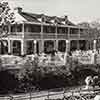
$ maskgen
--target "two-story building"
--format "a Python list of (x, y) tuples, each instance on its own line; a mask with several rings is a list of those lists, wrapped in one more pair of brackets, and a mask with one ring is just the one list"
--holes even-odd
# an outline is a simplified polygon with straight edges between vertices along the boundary
[[(0, 54), (6, 54), (23, 55), (30, 54), (39, 53), (43, 52), (48, 53), (54, 49), (61, 52), (65, 52), (67, 50), (71, 51), (74, 50), (78, 49), (85, 50), (92, 49), (93, 47), (93, 43), (94, 37), (92, 37), (90, 36), (87, 28), (81, 27), (74, 24), (68, 19), (68, 16), (61, 17), (53, 16), (49, 16), (42, 14), (37, 14), (25, 12), (23, 12), (22, 8), (18, 7), (13, 10), (14, 20), (14, 22), (9, 24), (8, 26), (4, 25), (3, 26), (1, 25), (0, 28), (1, 35), (0, 42)], [(2, 27), (4, 31), (2, 31)], [(1, 34), (3, 34), (4, 32), (4, 35)]]

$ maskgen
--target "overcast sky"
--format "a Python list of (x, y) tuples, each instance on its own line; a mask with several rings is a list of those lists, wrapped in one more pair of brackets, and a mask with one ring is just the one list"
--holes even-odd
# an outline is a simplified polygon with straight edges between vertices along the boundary
[(13, 6), (19, 6), (23, 7), (24, 11), (26, 11), (34, 13), (42, 13), (53, 16), (61, 16), (68, 15), (70, 20), (73, 22), (78, 23), (76, 22), (81, 22), (85, 21), (83, 22), (89, 21), (87, 22), (93, 21), (100, 18), (100, 0), (8, 0), (14, 2)]

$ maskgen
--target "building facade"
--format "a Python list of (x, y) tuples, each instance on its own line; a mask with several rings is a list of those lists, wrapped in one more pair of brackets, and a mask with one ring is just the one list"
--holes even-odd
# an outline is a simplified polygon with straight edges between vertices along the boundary
[[(23, 9), (18, 7), (13, 10), (14, 20), (14, 22), (6, 26), (7, 25), (0, 26), (1, 33), (0, 44), (0, 54), (10, 54), (19, 55), (23, 55), (39, 53), (45, 52), (43, 53), (49, 53), (53, 50), (56, 50), (62, 52), (66, 52), (66, 50), (71, 51), (82, 49), (80, 50), (86, 50), (93, 49), (93, 40), (95, 39), (94, 36), (90, 36), (90, 35), (87, 28), (81, 27), (74, 24), (70, 21), (69, 20), (67, 16), (61, 17), (53, 16), (49, 16), (42, 14), (37, 14), (24, 12), (21, 10)], [(2, 26), (4, 30), (3, 32), (2, 30)], [(6, 33), (3, 35), (1, 34)]]

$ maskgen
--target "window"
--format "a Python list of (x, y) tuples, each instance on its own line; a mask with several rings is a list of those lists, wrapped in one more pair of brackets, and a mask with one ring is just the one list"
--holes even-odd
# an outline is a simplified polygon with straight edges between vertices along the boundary
[(22, 24), (13, 24), (15, 25), (11, 25), (11, 32), (22, 32)]
[(17, 26), (13, 25), (11, 27), (11, 32), (16, 32), (16, 27)]
[(32, 40), (28, 41), (27, 42), (27, 52), (26, 50), (27, 54), (33, 54), (34, 52), (34, 41)]
[(70, 34), (79, 34), (79, 30), (75, 28), (70, 28)]
[(63, 52), (67, 51), (66, 50), (66, 41), (64, 40), (59, 40), (58, 43), (58, 51)]
[(57, 27), (57, 33), (62, 33), (60, 34), (64, 33), (67, 33), (67, 28), (63, 27)]
[(55, 33), (55, 27), (53, 26), (44, 26), (43, 28), (43, 32), (46, 33)]
[(26, 24), (24, 30), (25, 28), (25, 32), (35, 32), (40, 33), (41, 31), (41, 25), (38, 25)]
[(17, 28), (17, 32), (22, 32), (22, 24), (20, 24), (16, 26)]

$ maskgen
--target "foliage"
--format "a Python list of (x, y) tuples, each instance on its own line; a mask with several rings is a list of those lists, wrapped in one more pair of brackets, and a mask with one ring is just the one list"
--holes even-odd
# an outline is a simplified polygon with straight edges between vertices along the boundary
[(8, 3), (9, 2), (3, 1), (1, 2), (0, 3), (0, 26), (1, 24), (0, 31), (0, 38), (4, 37), (4, 36), (8, 35), (9, 29), (9, 25), (15, 22), (15, 18), (14, 14), (11, 10)]
[[(38, 66), (38, 58), (36, 57), (33, 62), (32, 58), (31, 60), (30, 58), (27, 60), (26, 61), (22, 67), (22, 69), (21, 69), (17, 72), (10, 72), (10, 76), (8, 75), (7, 77), (6, 72), (2, 75), (5, 76), (6, 76), (7, 79), (10, 79), (9, 82), (9, 84), (11, 79), (11, 83), (12, 83), (14, 87), (12, 89), (10, 83), (9, 85), (6, 85), (6, 82), (5, 85), (6, 86), (9, 86), (6, 88), (13, 90), (11, 91), (22, 92), (27, 92), (39, 90), (49, 89), (54, 88), (58, 88), (70, 86), (75, 86), (81, 84), (80, 81), (81, 83), (81, 79), (83, 76), (85, 72), (85, 76), (86, 75), (91, 71), (86, 71), (84, 72), (80, 71), (79, 73), (78, 68), (86, 67), (84, 66), (79, 64), (77, 60), (78, 59), (71, 59), (68, 61), (67, 62), (65, 66), (42, 66), (44, 65)], [(12, 79), (9, 78), (12, 76)], [(84, 81), (83, 79), (82, 81)]]
[(10, 24), (14, 22), (14, 13), (12, 13), (10, 8), (8, 4), (8, 2), (1, 2), (0, 5), (0, 24), (2, 24), (6, 25)]
[(77, 64), (77, 61), (74, 61), (74, 60), (67, 63), (66, 66), (41, 66), (43, 65), (39, 66), (38, 65), (38, 59), (37, 56), (34, 60), (33, 62), (32, 59), (27, 60), (25, 64), (24, 64), (22, 68), (18, 73), (17, 75), (20, 82), (20, 87), (21, 89), (24, 88), (27, 90), (25, 91), (29, 91), (29, 87), (30, 88), (34, 89), (33, 88), (36, 90), (41, 89), (47, 89), (60, 87), (64, 87), (68, 85), (73, 85), (73, 82), (75, 85), (75, 81), (73, 76), (72, 73), (74, 71)]

